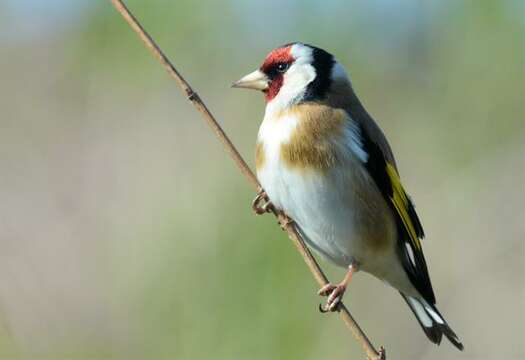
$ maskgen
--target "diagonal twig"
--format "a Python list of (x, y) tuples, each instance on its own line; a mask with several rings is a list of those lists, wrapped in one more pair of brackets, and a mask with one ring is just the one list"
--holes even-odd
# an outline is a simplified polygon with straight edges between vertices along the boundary
[[(258, 192), (262, 189), (256, 177), (217, 121), (197, 94), (170, 61), (160, 48), (146, 31), (135, 17), (131, 13), (122, 0), (110, 0), (117, 10), (124, 18), (131, 28), (136, 32), (143, 42), (164, 67), (172, 78), (176, 80), (179, 86), (184, 92), (189, 100), (202, 115), (217, 137), (222, 143), (240, 170), (248, 181)], [(329, 282), (326, 276), (300, 236), (293, 222), (290, 222), (285, 213), (273, 211), (281, 226), (286, 232), (301, 255), (315, 279), (320, 286), (326, 285)], [(386, 359), (385, 351), (383, 347), (377, 351), (364, 332), (354, 319), (345, 305), (342, 302), (339, 307), (339, 313), (341, 318), (352, 332), (357, 341), (360, 343), (368, 358), (372, 360), (382, 360)]]

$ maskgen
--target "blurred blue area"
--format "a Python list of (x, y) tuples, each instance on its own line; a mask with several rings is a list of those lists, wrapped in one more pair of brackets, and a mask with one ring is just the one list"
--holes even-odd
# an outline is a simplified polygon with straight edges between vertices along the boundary
[(0, 19), (2, 19), (0, 36), (3, 40), (12, 41), (28, 40), (34, 37), (43, 37), (67, 31), (82, 19), (82, 15), (92, 7), (94, 3), (89, 1), (85, 1), (47, 0), (43, 1), (35, 0), (4, 0), (0, 5)]

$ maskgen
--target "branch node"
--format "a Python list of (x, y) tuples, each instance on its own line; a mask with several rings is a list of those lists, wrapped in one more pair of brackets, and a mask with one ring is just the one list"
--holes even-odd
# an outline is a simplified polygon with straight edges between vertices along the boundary
[(190, 88), (186, 88), (185, 90), (187, 97), (187, 99), (191, 102), (197, 101), (198, 97), (198, 94)]

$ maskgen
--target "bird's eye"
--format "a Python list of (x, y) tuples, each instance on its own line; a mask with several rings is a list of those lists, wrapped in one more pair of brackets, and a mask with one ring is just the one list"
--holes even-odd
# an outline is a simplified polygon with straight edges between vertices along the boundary
[(284, 63), (278, 63), (277, 66), (277, 71), (280, 73), (284, 73), (288, 69), (289, 65), (290, 64)]

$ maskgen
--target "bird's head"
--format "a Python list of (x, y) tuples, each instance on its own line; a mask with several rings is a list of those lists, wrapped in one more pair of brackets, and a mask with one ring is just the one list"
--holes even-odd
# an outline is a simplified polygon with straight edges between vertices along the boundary
[(233, 87), (259, 90), (265, 93), (266, 102), (274, 108), (282, 109), (299, 102), (321, 100), (327, 96), (333, 83), (339, 81), (343, 81), (349, 84), (347, 76), (340, 64), (336, 62), (333, 56), (324, 50), (313, 46), (300, 43), (291, 43), (272, 50), (265, 59), (259, 69), (245, 76), (233, 84)]

